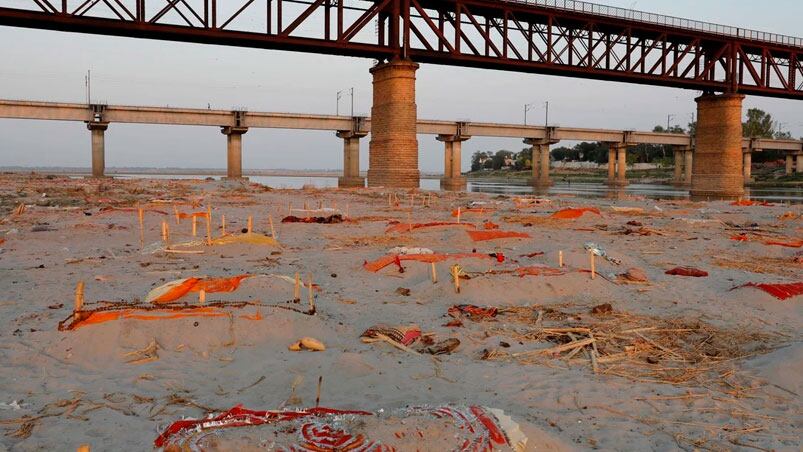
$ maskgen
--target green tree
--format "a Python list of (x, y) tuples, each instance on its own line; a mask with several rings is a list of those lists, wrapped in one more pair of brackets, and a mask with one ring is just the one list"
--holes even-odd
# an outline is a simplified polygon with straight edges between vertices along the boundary
[(516, 154), (515, 161), (515, 169), (519, 171), (532, 168), (532, 147), (525, 147), (520, 152)]
[(508, 159), (513, 159), (514, 153), (510, 151), (504, 150), (499, 150), (493, 155), (492, 160), (492, 167), (494, 170), (498, 170), (505, 166), (505, 161)]
[(771, 115), (758, 108), (752, 108), (747, 111), (746, 121), (743, 124), (743, 136), (754, 138), (773, 138), (775, 135), (774, 130), (774, 124)]
[(488, 153), (483, 151), (477, 151), (473, 153), (471, 163), (471, 172), (482, 170), (486, 161), (490, 160), (490, 157)]

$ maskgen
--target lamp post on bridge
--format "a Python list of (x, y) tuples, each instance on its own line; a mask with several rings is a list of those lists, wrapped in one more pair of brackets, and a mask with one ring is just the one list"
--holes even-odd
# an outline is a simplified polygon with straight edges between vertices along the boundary
[(671, 120), (676, 118), (676, 115), (674, 114), (668, 114), (667, 117), (667, 121), (666, 132), (669, 132), (670, 128), (670, 122)]
[[(348, 90), (349, 92), (351, 103), (351, 115), (353, 118), (354, 114), (354, 89), (353, 87)], [(339, 103), (341, 98), (346, 91), (345, 89), (343, 90), (338, 90), (337, 94), (336, 115), (339, 116)]]
[[(531, 110), (536, 107), (536, 103), (530, 103), (524, 105), (524, 125), (527, 126), (527, 113)], [(549, 101), (544, 102), (545, 112), (545, 127), (548, 127), (549, 113)]]

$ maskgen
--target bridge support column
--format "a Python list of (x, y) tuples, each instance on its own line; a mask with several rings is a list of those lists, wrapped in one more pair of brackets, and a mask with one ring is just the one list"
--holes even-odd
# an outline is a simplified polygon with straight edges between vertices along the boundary
[(418, 147), (416, 131), (417, 116), (415, 98), (415, 73), (418, 68), (417, 64), (407, 60), (395, 60), (374, 66), (370, 71), (373, 75), (373, 100), (371, 124), (371, 139), (369, 147), (368, 187), (381, 186), (400, 188), (418, 188), (420, 183), (420, 174), (418, 164)]
[(359, 139), (368, 134), (364, 132), (338, 131), (336, 136), (343, 139), (344, 147), (344, 171), (343, 176), (338, 178), (338, 187), (343, 188), (349, 188), (356, 187), (361, 188), (365, 187), (365, 178), (360, 176), (359, 161), (360, 154), (359, 147)]
[[(785, 158), (785, 174), (787, 175), (791, 175), (793, 174), (794, 164), (794, 156), (790, 153), (786, 153)], [(93, 150), (94, 150), (94, 135), (93, 137)], [(94, 151), (93, 151), (93, 155), (94, 155)]]
[(451, 191), (465, 191), (467, 184), (467, 180), (462, 175), (462, 157), (461, 153), (462, 147), (462, 142), (470, 137), (451, 135), (439, 135), (436, 139), (444, 143), (444, 175), (440, 182), (440, 186), (442, 190)]
[(551, 142), (549, 140), (533, 139), (525, 139), (523, 143), (531, 145), (532, 155), (531, 159), (533, 168), (532, 177), (529, 181), (529, 185), (536, 187), (548, 187), (552, 185), (550, 177), (550, 146)]
[(803, 173), (803, 153), (800, 153), (796, 154), (796, 173), (800, 174)]
[(627, 143), (610, 143), (609, 148), (608, 175), (607, 185), (616, 186), (626, 186), (628, 183), (626, 177), (626, 159)]
[(681, 185), (683, 181), (683, 171), (684, 151), (684, 147), (675, 146), (673, 150), (674, 158), (674, 162), (673, 185)]
[(697, 98), (698, 120), (696, 138), (696, 146), (690, 192), (693, 198), (709, 197), (724, 198), (736, 198), (744, 195), (744, 182), (742, 152), (742, 125), (741, 118), (743, 95), (727, 94), (719, 95), (705, 94)]
[(752, 182), (752, 177), (751, 173), (752, 167), (752, 154), (750, 149), (746, 149), (743, 153), (743, 169), (744, 183), (747, 184)]
[(694, 147), (688, 147), (684, 152), (684, 172), (683, 185), (691, 185), (693, 164)]
[(608, 159), (608, 173), (607, 182), (605, 182), (609, 185), (615, 185), (616, 165), (616, 149), (613, 144), (609, 144)]
[(248, 132), (248, 127), (233, 127), (227, 126), (221, 128), (221, 133), (227, 136), (227, 179), (239, 179), (243, 178), (242, 173), (242, 135)]
[(91, 141), (92, 177), (105, 177), (105, 132), (108, 127), (108, 122), (88, 122), (87, 127), (91, 134)]

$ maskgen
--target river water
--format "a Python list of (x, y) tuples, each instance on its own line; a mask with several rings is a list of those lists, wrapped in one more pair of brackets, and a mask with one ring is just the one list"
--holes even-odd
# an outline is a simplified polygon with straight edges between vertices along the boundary
[[(525, 195), (552, 195), (565, 194), (583, 197), (614, 197), (622, 195), (642, 196), (652, 199), (687, 199), (689, 195), (688, 190), (670, 185), (656, 184), (632, 184), (624, 188), (613, 189), (601, 183), (569, 183), (558, 181), (546, 190), (534, 188), (516, 181), (498, 180), (469, 180), (467, 191), (472, 192)], [(278, 188), (300, 188), (307, 184), (322, 188), (337, 186), (337, 177), (283, 176), (249, 176), (250, 181)], [(803, 204), (803, 187), (772, 187), (746, 188), (746, 198), (762, 201)], [(115, 174), (114, 177), (189, 179), (204, 179), (207, 175), (163, 175)], [(440, 190), (438, 179), (422, 179), (419, 187), (424, 190)]]

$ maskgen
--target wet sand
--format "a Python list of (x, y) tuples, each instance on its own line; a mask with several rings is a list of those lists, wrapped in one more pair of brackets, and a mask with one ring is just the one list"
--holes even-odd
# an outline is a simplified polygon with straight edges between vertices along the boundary
[[(197, 180), (99, 180), (24, 175), (0, 175), (0, 450), (74, 450), (80, 443), (92, 445), (92, 450), (152, 450), (154, 440), (172, 421), (224, 411), (238, 404), (254, 409), (314, 407), (319, 377), (322, 377), (320, 406), (368, 411), (392, 410), (414, 405), (477, 405), (504, 410), (528, 437), (528, 450), (800, 450), (802, 346), (802, 296), (781, 300), (747, 283), (803, 283), (801, 206), (736, 206), (726, 202), (655, 201), (636, 197), (588, 199), (557, 195), (537, 202), (504, 195), (405, 192), (389, 190), (274, 190), (257, 184)], [(84, 311), (131, 303), (141, 306), (151, 289), (180, 278), (274, 275), (245, 278), (234, 292), (205, 293), (205, 304), (247, 302), (220, 308), (226, 315), (202, 317), (143, 319), (142, 317), (80, 325), (74, 329), (57, 330), (74, 309), (75, 285), (84, 281)], [(373, 324), (418, 325), (425, 337), (437, 341), (455, 337), (461, 344), (451, 354), (428, 355), (420, 338), (408, 352), (383, 341), (366, 344), (358, 336)], [(191, 235), (191, 219), (176, 224), (175, 214), (212, 211), (211, 238), (221, 237), (221, 216), (225, 215), (227, 233), (239, 235), (253, 216), (253, 232), (270, 237), (272, 217), (279, 245), (249, 243), (207, 246), (205, 218), (198, 217), (197, 237)], [(484, 257), (447, 257), (436, 263), (437, 283), (432, 283), (431, 264), (408, 259), (371, 273), (364, 265), (389, 254), (392, 247), (423, 247), (437, 254), (475, 253)], [(332, 209), (313, 212), (293, 211), (299, 218), (340, 213), (346, 221), (333, 224), (281, 223), (289, 209)], [(280, 277), (313, 278), (316, 315), (308, 315), (308, 290), (294, 303), (293, 283)], [(473, 242), (465, 222), (474, 225), (475, 231), (510, 231), (530, 236)], [(497, 314), (489, 318), (446, 313), (457, 304), (497, 307)], [(289, 345), (306, 335), (324, 342), (325, 352), (287, 350)], [(407, 223), (458, 222), (451, 212), (461, 208), (461, 225), (404, 230)], [(575, 220), (550, 218), (565, 208), (595, 207)], [(687, 265), (709, 273), (706, 277), (673, 276), (664, 272)], [(606, 256), (594, 257), (597, 274), (592, 280), (586, 243), (593, 242)], [(555, 351), (555, 348), (586, 338), (586, 330), (601, 334), (586, 346)], [(638, 268), (648, 281), (624, 281), (619, 275)], [(464, 275), (457, 294), (450, 269), (458, 263)], [(144, 247), (140, 237), (136, 207), (144, 208)], [(164, 250), (162, 221), (169, 223), (171, 250)], [(199, 293), (192, 292), (180, 301), (199, 307)], [(563, 331), (576, 328), (576, 338)]]

